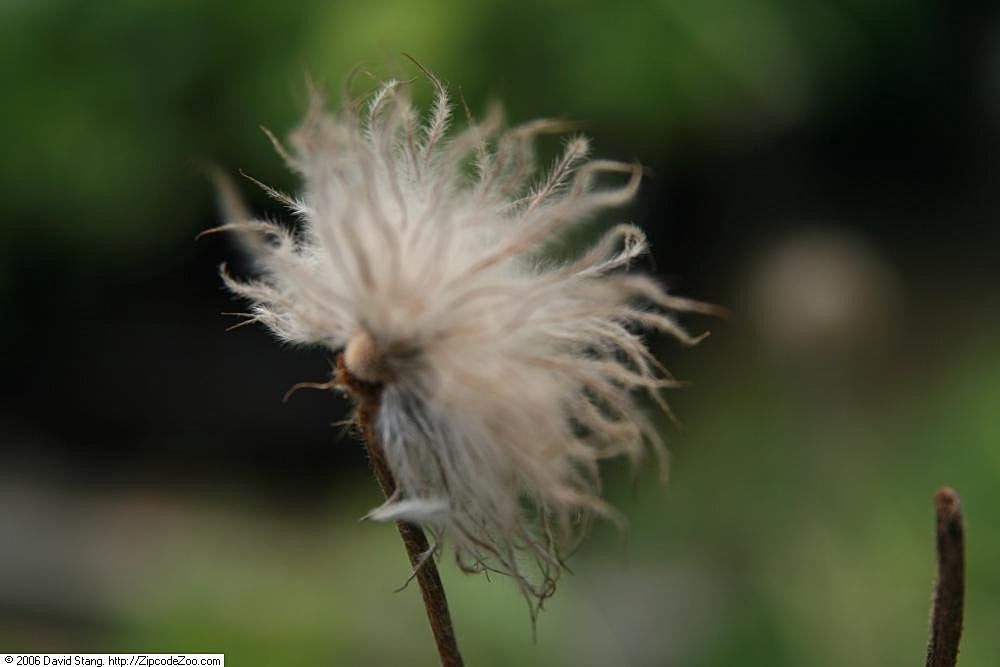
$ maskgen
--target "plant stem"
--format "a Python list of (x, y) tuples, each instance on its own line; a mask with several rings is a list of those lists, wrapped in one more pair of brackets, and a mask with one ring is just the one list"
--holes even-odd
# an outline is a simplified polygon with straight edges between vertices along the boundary
[(960, 500), (956, 492), (949, 487), (944, 487), (935, 494), (938, 567), (938, 575), (933, 605), (931, 634), (927, 654), (926, 667), (952, 667), (956, 664), (963, 625), (964, 589), (964, 531)]
[[(399, 521), (397, 526), (410, 562), (420, 586), (427, 615), (436, 643), (442, 667), (462, 667), (463, 661), (457, 645), (445, 592), (433, 557), (427, 557), (430, 547), (424, 532), (417, 524)], [(380, 403), (381, 390), (379, 386), (361, 382), (349, 374), (341, 357), (337, 358), (336, 383), (347, 388), (357, 407), (357, 419), (368, 453), (373, 472), (387, 498), (392, 497), (396, 489), (396, 484), (377, 438), (375, 422)]]

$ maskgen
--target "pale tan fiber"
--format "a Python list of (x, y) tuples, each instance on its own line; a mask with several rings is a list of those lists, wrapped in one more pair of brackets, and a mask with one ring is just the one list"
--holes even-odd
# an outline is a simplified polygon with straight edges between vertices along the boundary
[(503, 572), (513, 577), (534, 607), (553, 592), (564, 554), (580, 537), (593, 513), (616, 516), (599, 495), (599, 460), (623, 455), (636, 463), (651, 450), (665, 471), (664, 443), (637, 403), (644, 392), (667, 410), (661, 391), (679, 385), (651, 354), (641, 332), (658, 329), (690, 344), (700, 339), (683, 331), (671, 311), (716, 312), (708, 305), (668, 295), (651, 277), (623, 273), (648, 248), (642, 231), (629, 223), (616, 225), (579, 257), (560, 264), (546, 258), (545, 247), (569, 228), (605, 210), (630, 202), (640, 185), (639, 166), (588, 158), (589, 142), (574, 135), (546, 173), (537, 173), (532, 143), (539, 134), (562, 130), (563, 122), (542, 120), (503, 131), (497, 111), (455, 133), (449, 128), (452, 108), (445, 86), (432, 77), (437, 96), (424, 120), (397, 80), (385, 82), (360, 105), (348, 103), (336, 113), (326, 112), (318, 95), (283, 155), (305, 183), (297, 198), (270, 191), (291, 208), (299, 223), (294, 229), (265, 221), (233, 221), (225, 227), (242, 231), (259, 263), (259, 278), (244, 283), (222, 273), (228, 288), (252, 302), (252, 317), (286, 341), (343, 350), (345, 367), (360, 380), (383, 385), (376, 428), (398, 492), (368, 516), (377, 520), (418, 522), (442, 545), (451, 545), (463, 570)]

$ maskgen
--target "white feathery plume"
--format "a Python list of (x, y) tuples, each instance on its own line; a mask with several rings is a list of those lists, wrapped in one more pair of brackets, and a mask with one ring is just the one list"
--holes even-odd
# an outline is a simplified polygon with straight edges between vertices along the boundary
[[(466, 571), (498, 571), (513, 576), (534, 610), (554, 589), (566, 551), (581, 536), (592, 513), (614, 517), (614, 511), (599, 498), (599, 460), (622, 455), (637, 463), (647, 450), (656, 454), (665, 473), (665, 450), (659, 434), (637, 403), (636, 389), (646, 393), (668, 412), (661, 391), (679, 385), (653, 356), (639, 333), (644, 330), (666, 331), (687, 345), (698, 342), (678, 325), (671, 311), (719, 312), (712, 306), (670, 295), (652, 278), (625, 273), (632, 261), (648, 250), (643, 232), (631, 224), (617, 224), (579, 258), (560, 264), (546, 258), (545, 247), (564, 231), (604, 210), (627, 204), (639, 188), (641, 169), (633, 164), (589, 159), (588, 140), (574, 135), (547, 173), (537, 175), (532, 143), (538, 135), (566, 130), (564, 121), (538, 120), (503, 131), (498, 111), (456, 133), (449, 133), (452, 107), (444, 84), (428, 73), (437, 93), (427, 118), (423, 120), (396, 79), (385, 82), (361, 105), (348, 103), (337, 113), (328, 113), (316, 93), (306, 119), (291, 138), (291, 153), (274, 141), (281, 155), (304, 179), (304, 191), (296, 198), (263, 187), (290, 208), (300, 223), (294, 230), (266, 221), (233, 222), (220, 228), (244, 231), (261, 271), (256, 281), (238, 281), (222, 270), (227, 287), (253, 303), (251, 321), (261, 322), (285, 342), (320, 345), (344, 353), (343, 362), (353, 377), (382, 387), (376, 430), (398, 491), (369, 518), (420, 523), (441, 543), (453, 545), (458, 564)], [(596, 183), (601, 174), (624, 175), (624, 184), (603, 188)]]

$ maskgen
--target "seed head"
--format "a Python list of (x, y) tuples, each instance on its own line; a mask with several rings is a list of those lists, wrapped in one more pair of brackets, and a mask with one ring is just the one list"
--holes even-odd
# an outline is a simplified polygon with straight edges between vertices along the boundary
[[(665, 471), (664, 447), (656, 429), (637, 404), (636, 389), (645, 392), (667, 411), (661, 390), (679, 385), (650, 352), (641, 334), (645, 330), (665, 331), (688, 345), (698, 342), (676, 323), (671, 311), (717, 312), (713, 307), (670, 295), (650, 277), (625, 272), (647, 248), (644, 234), (632, 224), (617, 224), (575, 260), (555, 263), (546, 249), (564, 232), (601, 211), (628, 203), (639, 188), (641, 169), (634, 164), (588, 159), (588, 140), (574, 135), (547, 172), (537, 173), (532, 143), (541, 134), (566, 131), (565, 122), (541, 119), (502, 131), (498, 111), (449, 134), (452, 108), (445, 86), (430, 74), (436, 94), (428, 116), (422, 120), (398, 80), (385, 81), (362, 106), (349, 102), (337, 113), (326, 112), (317, 94), (302, 126), (291, 136), (293, 151), (278, 150), (305, 181), (302, 194), (294, 198), (264, 187), (288, 206), (301, 223), (294, 230), (273, 222), (245, 221), (223, 226), (242, 231), (260, 265), (259, 278), (241, 282), (222, 272), (229, 289), (252, 302), (252, 317), (284, 340), (342, 351), (346, 370), (363, 381), (383, 385), (376, 429), (399, 492), (369, 515), (376, 520), (417, 522), (454, 549), (458, 564), (467, 571), (498, 571), (511, 575), (534, 606), (553, 592), (565, 552), (581, 536), (592, 513), (615, 516), (599, 495), (598, 460), (624, 455), (636, 463), (651, 450)], [(619, 185), (598, 185), (601, 176), (617, 177)]]

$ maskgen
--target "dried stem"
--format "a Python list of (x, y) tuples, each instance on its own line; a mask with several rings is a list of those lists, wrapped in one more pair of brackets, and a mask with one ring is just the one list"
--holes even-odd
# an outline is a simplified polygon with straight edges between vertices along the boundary
[[(415, 524), (399, 521), (397, 527), (421, 590), (427, 615), (436, 643), (442, 667), (462, 667), (463, 661), (458, 648), (448, 607), (445, 591), (433, 558), (427, 557), (430, 547), (423, 530)], [(337, 358), (336, 384), (346, 387), (357, 406), (357, 418), (375, 476), (387, 498), (392, 497), (396, 489), (396, 485), (378, 440), (375, 428), (375, 420), (379, 407), (381, 391), (380, 386), (362, 382), (349, 374), (341, 356)]]
[(944, 487), (935, 494), (937, 521), (938, 574), (932, 616), (931, 634), (927, 652), (926, 667), (952, 667), (956, 665), (959, 646), (963, 625), (964, 587), (964, 531), (960, 500), (956, 492), (949, 487)]

